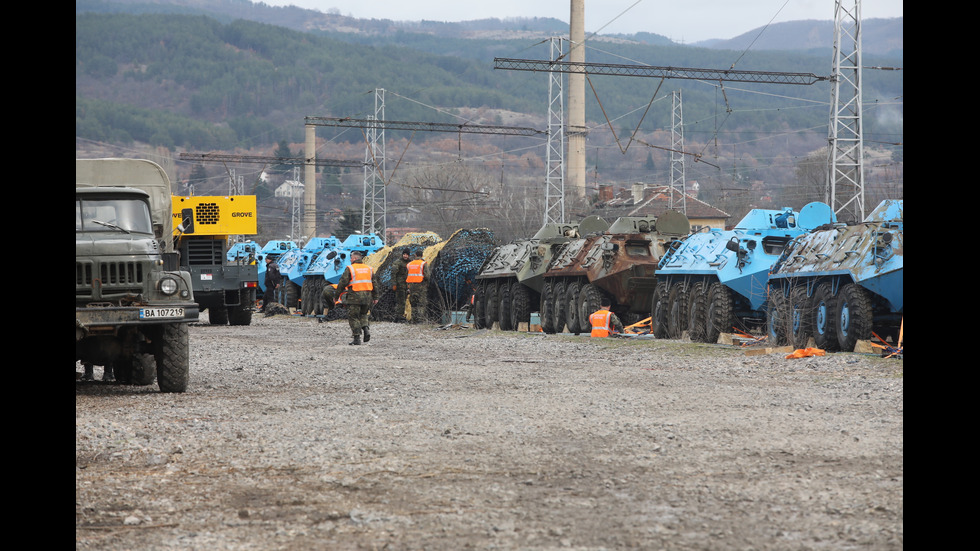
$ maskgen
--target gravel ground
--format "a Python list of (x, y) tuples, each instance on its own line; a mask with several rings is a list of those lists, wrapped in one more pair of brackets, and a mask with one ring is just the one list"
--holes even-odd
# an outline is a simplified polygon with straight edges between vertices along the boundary
[(76, 381), (76, 549), (124, 550), (495, 549), (687, 549), (794, 550), (901, 549), (903, 545), (903, 360), (844, 353), (788, 360), (785, 353), (750, 355), (738, 347), (638, 338), (605, 339), (375, 322), (370, 344), (350, 347), (346, 320), (321, 323), (305, 317), (257, 315), (248, 327), (191, 326), (191, 385), (185, 394), (162, 394), (156, 388)]

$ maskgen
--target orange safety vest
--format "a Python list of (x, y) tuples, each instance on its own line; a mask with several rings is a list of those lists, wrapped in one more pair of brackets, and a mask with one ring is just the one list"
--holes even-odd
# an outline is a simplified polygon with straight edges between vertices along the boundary
[[(340, 295), (335, 298), (334, 306), (335, 305), (342, 305), (342, 299), (346, 291), (343, 291)], [(338, 284), (329, 284), (329, 286), (333, 288), (335, 290), (337, 290), (338, 286)]]
[(408, 275), (405, 282), (412, 283), (418, 283), (423, 281), (423, 273), (425, 261), (420, 259), (411, 261), (408, 265)]
[(369, 291), (373, 290), (373, 285), (372, 281), (373, 271), (371, 267), (360, 263), (348, 265), (351, 272), (351, 278), (347, 289), (354, 291)]
[(591, 337), (608, 337), (610, 333), (610, 328), (611, 312), (607, 310), (599, 310), (592, 314), (589, 319), (592, 325)]

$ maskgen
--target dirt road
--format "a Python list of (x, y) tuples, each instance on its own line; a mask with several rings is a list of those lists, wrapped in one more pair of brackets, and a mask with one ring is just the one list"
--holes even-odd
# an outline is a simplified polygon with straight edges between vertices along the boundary
[(903, 361), (851, 353), (786, 360), (785, 353), (753, 355), (734, 347), (648, 339), (604, 339), (386, 323), (374, 323), (371, 343), (351, 347), (346, 321), (320, 323), (308, 318), (257, 315), (250, 327), (192, 326), (191, 388), (184, 394), (163, 394), (151, 387), (76, 382), (76, 549), (124, 550), (493, 549), (901, 549), (903, 545)]

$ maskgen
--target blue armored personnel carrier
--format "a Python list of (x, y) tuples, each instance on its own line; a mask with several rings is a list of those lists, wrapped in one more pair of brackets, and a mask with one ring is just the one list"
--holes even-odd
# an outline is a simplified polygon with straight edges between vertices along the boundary
[(303, 278), (300, 287), (300, 295), (302, 299), (302, 305), (301, 312), (305, 315), (321, 315), (323, 311), (322, 298), (322, 290), (325, 285), (337, 283), (350, 263), (349, 254), (352, 250), (362, 250), (369, 256), (385, 246), (381, 237), (375, 234), (352, 234), (342, 241), (335, 237), (324, 238), (320, 252), (306, 265), (302, 274)]
[(903, 313), (903, 277), (904, 259), (903, 236), (903, 200), (885, 200), (863, 222), (851, 225), (835, 225), (799, 236), (791, 242), (773, 266), (770, 280), (769, 334), (781, 342), (789, 342), (798, 348), (806, 347), (811, 336), (816, 347), (828, 350), (853, 351), (858, 340), (871, 340), (873, 333), (883, 338), (900, 336)]
[(779, 210), (753, 209), (731, 230), (712, 229), (692, 234), (673, 244), (660, 260), (656, 274), (657, 281), (651, 307), (652, 334), (661, 338), (680, 338), (686, 330), (691, 340), (697, 342), (716, 342), (721, 334), (738, 330), (746, 333), (765, 326), (768, 303), (768, 279), (771, 268), (792, 239), (836, 220), (833, 210), (824, 203), (814, 202), (806, 205), (798, 212), (790, 208)]
[(297, 247), (295, 242), (288, 240), (270, 240), (261, 248), (256, 256), (258, 264), (258, 275), (259, 289), (258, 298), (264, 298), (266, 290), (265, 287), (266, 257), (276, 260), (283, 254), (288, 251)]
[(284, 280), (284, 286), (282, 304), (291, 308), (298, 308), (301, 303), (300, 299), (306, 271), (314, 259), (326, 249), (337, 246), (337, 239), (332, 237), (314, 237), (302, 247), (290, 249), (278, 257), (277, 263)]

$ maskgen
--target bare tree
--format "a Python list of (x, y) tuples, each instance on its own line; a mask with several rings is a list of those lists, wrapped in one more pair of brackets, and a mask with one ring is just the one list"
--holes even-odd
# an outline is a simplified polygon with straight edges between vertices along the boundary
[(495, 179), (490, 169), (470, 166), (460, 162), (424, 166), (410, 170), (401, 185), (401, 205), (418, 210), (417, 225), (446, 237), (459, 229), (486, 228), (492, 230), (497, 242), (506, 242), (519, 237), (528, 237), (536, 233), (543, 223), (544, 187), (528, 179), (505, 181), (503, 177)]
[(485, 211), (495, 190), (495, 184), (484, 174), (472, 171), (462, 163), (455, 162), (439, 165), (426, 165), (409, 170), (401, 184), (402, 205), (418, 211), (417, 225), (421, 226), (428, 231), (433, 231), (442, 236), (447, 236), (460, 227), (472, 227), (479, 222), (486, 219)]

